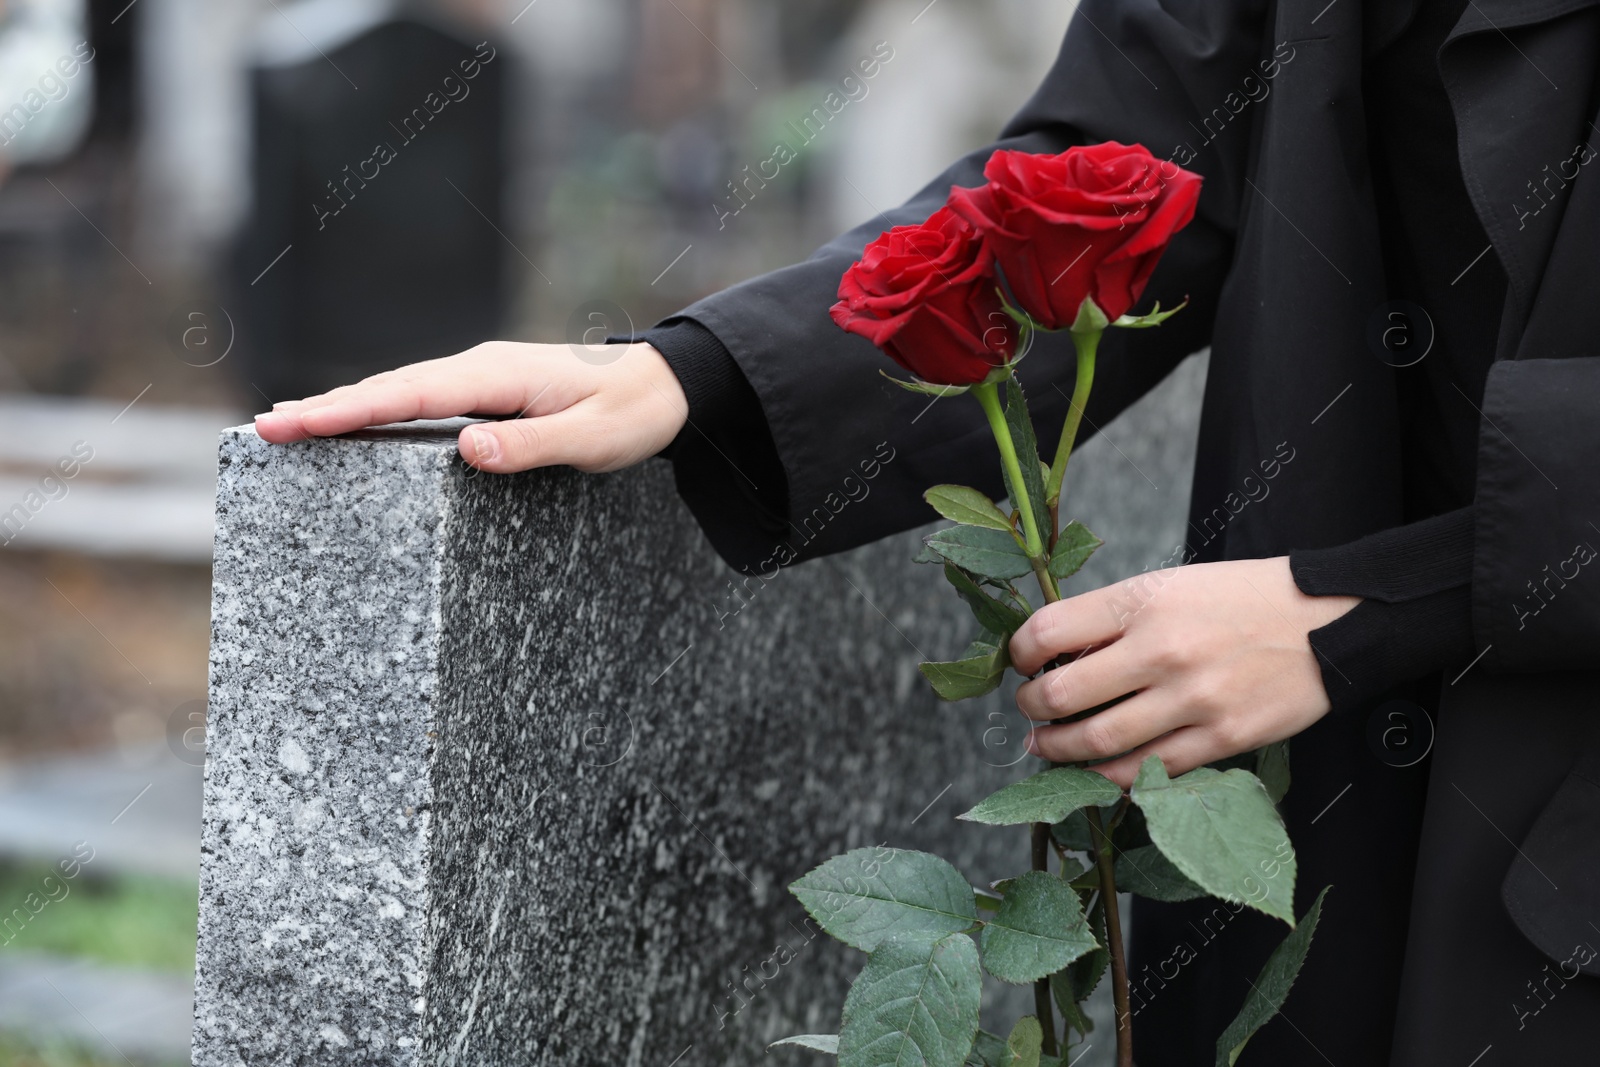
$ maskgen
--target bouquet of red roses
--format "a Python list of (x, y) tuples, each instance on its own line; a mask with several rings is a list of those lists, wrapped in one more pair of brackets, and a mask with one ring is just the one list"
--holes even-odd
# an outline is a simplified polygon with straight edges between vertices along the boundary
[[(1321, 895), (1297, 925), (1293, 911), (1295, 857), (1275, 805), (1288, 785), (1285, 743), (1170, 779), (1158, 756), (1145, 761), (1129, 793), (1082, 765), (1054, 765), (983, 800), (960, 818), (996, 826), (1031, 825), (1033, 869), (982, 889), (932, 854), (885, 848), (860, 849), (832, 858), (789, 887), (827, 933), (869, 955), (845, 1002), (838, 1035), (805, 1035), (778, 1042), (836, 1054), (842, 1067), (1057, 1067), (1093, 1028), (1084, 1004), (1110, 970), (1120, 1067), (1131, 1067), (1133, 1014), (1117, 900), (1118, 890), (1174, 903), (1208, 896), (1283, 919), (1291, 928), (1217, 1046), (1217, 1067), (1231, 1067), (1251, 1035), (1278, 1011), (1305, 957), (1323, 900)], [(982, 630), (960, 659), (920, 665), (935, 691), (948, 701), (977, 697), (996, 689), (1009, 666), (1008, 641), (1034, 609), (1017, 582), (1032, 575), (1046, 604), (1102, 543), (1082, 522), (1060, 523), (1062, 484), (1092, 385), (1099, 340), (1107, 328), (1154, 328), (1183, 307), (1131, 314), (1170, 239), (1195, 217), (1202, 178), (1135, 146), (1106, 143), (1048, 156), (1001, 150), (989, 159), (981, 188), (953, 188), (946, 205), (921, 225), (896, 227), (873, 241), (844, 275), (831, 316), (841, 328), (867, 338), (915, 377), (896, 384), (931, 397), (971, 393), (982, 408), (998, 447), (1008, 507), (967, 486), (935, 485), (924, 499), (954, 525), (928, 537), (920, 561), (938, 563)], [(1065, 329), (1076, 346), (1076, 377), (1070, 408), (1051, 460), (1043, 460), (1016, 371), (1037, 332)], [(983, 975), (1035, 987), (1035, 1010), (1003, 1038), (978, 1029)]]

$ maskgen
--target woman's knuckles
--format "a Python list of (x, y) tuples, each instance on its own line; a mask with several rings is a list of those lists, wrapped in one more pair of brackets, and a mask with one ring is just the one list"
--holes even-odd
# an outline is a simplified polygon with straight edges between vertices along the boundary
[(1038, 680), (1041, 684), (1043, 701), (1046, 708), (1056, 717), (1072, 713), (1073, 709), (1073, 695), (1076, 689), (1069, 665), (1048, 671)]
[(1132, 743), (1113, 717), (1103, 713), (1091, 717), (1080, 724), (1075, 744), (1087, 758), (1103, 759), (1118, 755), (1132, 747)]
[(1062, 604), (1058, 602), (1044, 607), (1030, 617), (1012, 638), (1011, 650), (1019, 668), (1029, 674), (1035, 672), (1049, 659), (1062, 650), (1054, 647), (1063, 637)]
[(1207, 748), (1216, 754), (1212, 758), (1223, 758), (1260, 747), (1251, 729), (1236, 717), (1227, 716), (1198, 724), (1212, 742)]
[(1045, 682), (1043, 678), (1023, 683), (1018, 689), (1016, 695), (1016, 703), (1025, 717), (1035, 720), (1046, 720), (1056, 717), (1049, 707), (1044, 688)]
[(1216, 721), (1228, 718), (1231, 712), (1236, 711), (1244, 689), (1232, 683), (1220, 671), (1200, 670), (1190, 672), (1181, 685), (1184, 701), (1190, 712), (1190, 718), (1196, 721)]

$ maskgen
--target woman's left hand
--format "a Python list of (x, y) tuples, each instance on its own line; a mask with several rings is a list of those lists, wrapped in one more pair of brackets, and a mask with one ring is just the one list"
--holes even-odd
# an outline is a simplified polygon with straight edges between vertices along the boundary
[(1030, 751), (1055, 762), (1109, 759), (1091, 768), (1127, 788), (1148, 755), (1159, 755), (1171, 775), (1298, 734), (1326, 714), (1331, 707), (1307, 633), (1340, 617), (1361, 601), (1355, 597), (1312, 597), (1298, 591), (1286, 557), (1189, 565), (1152, 573), (1043, 607), (1011, 638), (1010, 651), (1016, 670), (1029, 676), (1062, 653), (1082, 652), (1076, 660), (1023, 684), (1016, 697), (1023, 714), (1039, 723), (1071, 716), (1130, 693), (1122, 703), (1075, 723), (1037, 726), (1029, 736)]

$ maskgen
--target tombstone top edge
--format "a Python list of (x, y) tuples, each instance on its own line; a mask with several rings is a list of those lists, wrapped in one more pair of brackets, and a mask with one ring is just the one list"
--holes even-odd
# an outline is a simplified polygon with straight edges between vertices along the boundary
[[(455, 449), (460, 429), (468, 425), (486, 420), (473, 418), (459, 417), (445, 420), (419, 420), (410, 422), (387, 424), (333, 437), (310, 439), (315, 442), (366, 441), (388, 441), (403, 445), (417, 445), (434, 449)], [(224, 440), (260, 440), (252, 423), (222, 429), (221, 436)]]

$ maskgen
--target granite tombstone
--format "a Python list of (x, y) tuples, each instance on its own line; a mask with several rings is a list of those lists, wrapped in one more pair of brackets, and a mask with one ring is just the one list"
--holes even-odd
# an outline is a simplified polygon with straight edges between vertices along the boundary
[[(818, 933), (784, 886), (837, 851), (878, 843), (938, 851), (979, 884), (1026, 867), (1026, 839), (952, 821), (952, 816), (1030, 768), (1020, 746), (1026, 729), (1004, 689), (981, 701), (941, 705), (916, 673), (918, 660), (955, 655), (975, 632), (963, 606), (929, 572), (910, 563), (915, 534), (765, 576), (736, 574), (719, 562), (676, 497), (664, 463), (596, 477), (558, 469), (497, 478), (462, 464), (449, 424), (416, 424), (284, 447), (264, 444), (249, 427), (224, 432), (220, 448), (194, 1060), (197, 1067), (340, 1064), (690, 1065), (747, 1063), (777, 1036), (836, 1031), (844, 989), (864, 958)], [(1180, 492), (1193, 436), (1171, 426), (1203, 367), (1156, 400), (1146, 424), (1167, 427), (1166, 444), (1129, 456), (1152, 492), (1128, 491), (1132, 471), (1079, 493), (1086, 518), (1101, 504), (1117, 516), (1114, 566), (1130, 571), (1162, 559), (1182, 528)], [(1119, 463), (1108, 441), (1094, 441), (1108, 467)]]

